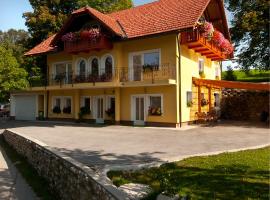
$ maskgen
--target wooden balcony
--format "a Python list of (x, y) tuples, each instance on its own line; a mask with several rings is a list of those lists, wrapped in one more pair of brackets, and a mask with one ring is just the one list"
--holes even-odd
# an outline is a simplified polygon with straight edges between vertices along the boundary
[(88, 53), (90, 51), (99, 51), (105, 49), (112, 49), (113, 45), (109, 39), (105, 36), (101, 36), (99, 39), (95, 40), (84, 40), (68, 41), (64, 42), (64, 51), (68, 53), (76, 54), (82, 52)]
[(203, 56), (205, 56), (213, 61), (219, 61), (223, 60), (227, 58), (227, 55), (223, 53), (220, 47), (219, 47), (212, 41), (207, 40), (199, 31), (197, 28), (196, 30), (184, 32), (181, 35), (181, 44), (185, 44), (187, 45), (189, 49), (193, 49), (194, 51), (199, 53)]

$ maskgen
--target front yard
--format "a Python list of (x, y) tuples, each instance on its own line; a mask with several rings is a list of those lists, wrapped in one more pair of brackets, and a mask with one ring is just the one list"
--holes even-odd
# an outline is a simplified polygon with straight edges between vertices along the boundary
[(112, 171), (108, 172), (108, 177), (112, 179), (113, 183), (118, 186), (128, 183), (140, 183), (150, 185), (155, 192), (149, 196), (148, 199), (154, 199), (160, 193), (164, 191), (168, 194), (178, 194), (181, 196), (188, 196), (188, 199), (269, 199), (269, 163), (270, 147), (260, 149), (243, 151), (232, 153), (225, 153), (213, 156), (195, 157), (183, 160), (178, 162), (165, 164), (158, 168), (143, 169), (138, 171)]

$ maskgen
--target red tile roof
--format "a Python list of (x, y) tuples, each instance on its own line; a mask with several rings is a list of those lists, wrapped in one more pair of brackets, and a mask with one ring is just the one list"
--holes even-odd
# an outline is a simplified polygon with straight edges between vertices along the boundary
[(41, 54), (49, 52), (56, 51), (57, 49), (57, 47), (55, 46), (51, 46), (51, 43), (54, 38), (56, 34), (55, 34), (51, 36), (44, 41), (39, 44), (24, 54), (26, 56)]
[[(186, 28), (193, 27), (204, 11), (210, 1), (211, 0), (160, 0), (155, 2), (125, 10), (116, 12), (109, 14), (104, 14), (94, 9), (89, 7), (85, 7), (77, 10), (73, 12), (71, 17), (75, 17), (80, 14), (87, 13), (91, 16), (95, 18), (102, 23), (115, 34), (122, 37), (132, 38), (160, 33), (164, 33), (178, 30)], [(29, 51), (24, 55), (31, 55), (49, 52), (55, 50), (56, 47), (51, 46), (55, 41), (59, 39), (61, 31), (55, 36), (49, 38)]]

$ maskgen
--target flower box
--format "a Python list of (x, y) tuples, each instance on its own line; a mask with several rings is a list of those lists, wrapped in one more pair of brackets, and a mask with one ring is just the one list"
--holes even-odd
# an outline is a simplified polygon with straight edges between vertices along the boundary
[(53, 113), (58, 114), (62, 113), (61, 112), (61, 108), (59, 106), (55, 106), (53, 109)]
[(71, 107), (69, 106), (64, 108), (63, 109), (63, 113), (67, 114), (71, 114)]
[(150, 116), (161, 116), (162, 115), (161, 108), (159, 108), (149, 107), (149, 108), (148, 112)]

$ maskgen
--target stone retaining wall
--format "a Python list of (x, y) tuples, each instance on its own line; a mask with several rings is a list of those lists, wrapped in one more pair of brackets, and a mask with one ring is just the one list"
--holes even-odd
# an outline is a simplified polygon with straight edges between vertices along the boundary
[(269, 112), (269, 100), (270, 96), (268, 91), (252, 91), (248, 90), (232, 89), (225, 89), (222, 91), (221, 112), (222, 118), (236, 120), (249, 120), (258, 121), (260, 120), (260, 116), (263, 111), (265, 111)]
[(16, 150), (20, 154), (26, 157), (28, 161), (37, 171), (37, 172), (49, 182), (49, 188), (59, 194), (60, 198), (64, 200), (103, 200), (126, 199), (125, 195), (109, 182), (109, 180), (96, 174), (93, 170), (69, 157), (42, 143), (36, 140), (15, 132), (6, 129), (3, 134), (4, 140)]

